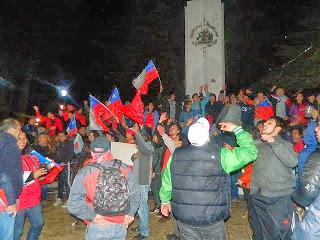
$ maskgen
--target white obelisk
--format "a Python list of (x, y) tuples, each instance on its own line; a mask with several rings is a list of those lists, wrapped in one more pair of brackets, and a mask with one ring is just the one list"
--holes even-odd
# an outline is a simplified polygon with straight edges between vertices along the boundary
[(191, 1), (187, 1), (187, 5), (185, 8), (185, 41), (186, 87), (186, 94), (192, 95), (193, 93), (198, 92), (199, 87), (205, 84), (209, 84), (209, 90), (217, 95), (225, 84), (225, 67), (224, 44), (224, 6), (221, 0), (193, 0)]

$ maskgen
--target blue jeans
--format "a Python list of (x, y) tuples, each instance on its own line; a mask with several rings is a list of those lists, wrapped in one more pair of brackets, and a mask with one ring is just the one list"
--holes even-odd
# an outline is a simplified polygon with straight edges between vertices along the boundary
[(179, 230), (180, 240), (225, 240), (226, 238), (224, 223), (224, 221), (223, 220), (216, 223), (208, 225), (209, 226), (193, 226), (177, 221), (177, 223)]
[(13, 240), (14, 231), (15, 217), (14, 217), (6, 212), (0, 212), (0, 239), (11, 240)]
[(85, 240), (124, 240), (126, 239), (127, 231), (127, 226), (124, 224), (117, 224), (103, 225), (94, 223), (90, 223), (87, 227), (85, 236)]
[(139, 216), (139, 233), (143, 236), (148, 237), (149, 235), (149, 217), (148, 198), (148, 194), (150, 187), (149, 185), (140, 185), (140, 190), (141, 200), (139, 208), (137, 212)]
[(237, 199), (238, 197), (238, 185), (236, 185), (237, 182), (239, 177), (241, 174), (241, 172), (237, 172), (230, 175), (231, 193), (231, 199)]
[(40, 234), (44, 223), (42, 213), (42, 208), (41, 204), (36, 205), (36, 206), (18, 211), (16, 217), (16, 219), (14, 227), (15, 228), (14, 233), (14, 240), (19, 240), (23, 232), (25, 219), (27, 217), (30, 223), (30, 228), (27, 236), (27, 240), (35, 240), (39, 239)]

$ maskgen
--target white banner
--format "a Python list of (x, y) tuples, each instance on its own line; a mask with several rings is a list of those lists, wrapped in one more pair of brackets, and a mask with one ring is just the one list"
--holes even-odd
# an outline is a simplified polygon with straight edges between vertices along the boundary
[(134, 144), (130, 144), (118, 142), (111, 142), (111, 152), (114, 158), (114, 159), (118, 159), (129, 166), (133, 166), (133, 163), (131, 159), (131, 156), (138, 151), (137, 146)]

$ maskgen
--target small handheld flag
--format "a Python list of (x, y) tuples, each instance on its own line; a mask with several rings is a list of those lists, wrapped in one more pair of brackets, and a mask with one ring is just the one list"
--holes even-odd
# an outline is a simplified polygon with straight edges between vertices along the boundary
[(117, 87), (113, 88), (112, 92), (109, 98), (108, 104), (107, 106), (112, 113), (118, 118), (121, 123), (122, 119), (122, 107), (123, 105), (121, 101), (119, 91)]
[(133, 86), (143, 95), (148, 94), (148, 85), (154, 80), (159, 77), (159, 74), (152, 60), (149, 60), (148, 64), (147, 65), (140, 75), (135, 79), (132, 82)]
[(102, 103), (97, 99), (91, 95), (89, 96), (90, 106), (90, 112), (89, 119), (90, 123), (89, 124), (90, 130), (100, 130), (107, 131), (110, 129), (103, 124), (103, 120), (107, 120), (113, 115), (111, 111)]
[(75, 138), (73, 143), (74, 149), (75, 154), (78, 154), (82, 152), (84, 144), (84, 142), (80, 134), (78, 133)]
[(38, 158), (41, 164), (47, 164), (51, 166), (54, 166), (55, 164), (52, 160), (46, 157), (45, 157), (36, 151), (34, 150), (33, 150), (29, 153), (32, 155)]
[(69, 124), (66, 131), (67, 131), (69, 137), (71, 137), (75, 135), (76, 135), (78, 130), (77, 129), (75, 116), (73, 116), (70, 120)]

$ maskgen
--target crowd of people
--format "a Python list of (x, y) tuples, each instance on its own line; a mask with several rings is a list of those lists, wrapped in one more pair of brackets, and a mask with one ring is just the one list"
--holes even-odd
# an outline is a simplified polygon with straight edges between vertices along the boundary
[[(87, 224), (85, 240), (126, 239), (128, 226), (136, 219), (139, 223), (135, 239), (146, 239), (150, 236), (149, 214), (158, 215), (160, 224), (173, 217), (176, 225), (175, 232), (167, 234), (167, 239), (226, 239), (224, 223), (231, 215), (231, 204), (239, 199), (239, 188), (243, 188), (244, 198), (247, 203), (247, 217), (253, 234), (251, 238), (256, 240), (301, 239), (320, 239), (320, 154), (319, 150), (320, 136), (319, 118), (320, 106), (320, 93), (316, 91), (298, 92), (287, 97), (284, 88), (274, 86), (269, 92), (253, 91), (250, 87), (233, 91), (224, 87), (217, 96), (205, 85), (200, 87), (199, 92), (185, 98), (182, 104), (176, 100), (176, 95), (173, 91), (162, 97), (163, 88), (153, 101), (145, 102), (142, 124), (115, 113), (105, 124), (104, 131), (92, 130), (90, 126), (91, 116), (88, 101), (84, 101), (81, 107), (70, 104), (57, 106), (57, 111), (47, 112), (45, 117), (38, 106), (34, 106), (34, 113), (27, 119), (4, 119), (0, 126), (0, 239), (20, 239), (24, 229), (25, 218), (29, 218), (30, 224), (27, 236), (28, 240), (38, 239), (44, 224), (42, 209), (48, 196), (48, 186), (42, 181), (52, 170), (52, 164), (44, 164), (31, 152), (34, 150), (62, 168), (57, 177), (58, 189), (54, 206), (67, 208), (75, 220), (74, 224), (81, 221)], [(111, 152), (111, 141), (137, 145), (137, 152), (132, 155), (132, 166), (115, 159)], [(76, 134), (70, 133), (70, 122), (75, 119)], [(154, 208), (149, 209), (149, 198), (153, 198)]]

